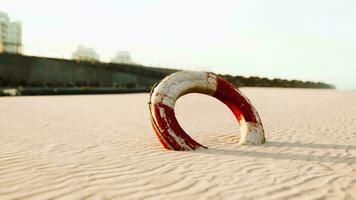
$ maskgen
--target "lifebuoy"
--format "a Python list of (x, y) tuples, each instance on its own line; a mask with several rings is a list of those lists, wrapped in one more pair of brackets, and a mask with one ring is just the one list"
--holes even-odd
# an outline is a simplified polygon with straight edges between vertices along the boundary
[(240, 124), (241, 136), (239, 144), (249, 144), (256, 145), (265, 143), (265, 138), (263, 126), (260, 118), (256, 110), (251, 104), (249, 100), (232, 84), (220, 77), (212, 73), (188, 71), (181, 71), (169, 75), (153, 87), (150, 96), (149, 106), (151, 123), (156, 134), (159, 140), (166, 149), (181, 151), (186, 150), (194, 150), (200, 147), (206, 148), (191, 138), (180, 126), (175, 116), (174, 108), (176, 100), (183, 95), (190, 93), (201, 93), (215, 97), (228, 106), (233, 113)]

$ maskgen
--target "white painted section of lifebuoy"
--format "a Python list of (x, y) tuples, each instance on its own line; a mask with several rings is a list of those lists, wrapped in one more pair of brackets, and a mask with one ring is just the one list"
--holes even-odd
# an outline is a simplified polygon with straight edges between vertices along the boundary
[(239, 144), (242, 145), (259, 145), (263, 143), (265, 139), (264, 132), (262, 125), (263, 124), (248, 122), (247, 123), (243, 117), (239, 122), (240, 128), (240, 139)]
[(175, 102), (179, 97), (192, 92), (197, 92), (212, 95), (214, 94), (217, 88), (217, 79), (215, 75), (208, 73), (204, 72), (186, 71), (180, 71), (168, 76), (155, 88), (151, 97), (151, 102), (157, 103), (161, 103), (170, 107), (174, 109)]

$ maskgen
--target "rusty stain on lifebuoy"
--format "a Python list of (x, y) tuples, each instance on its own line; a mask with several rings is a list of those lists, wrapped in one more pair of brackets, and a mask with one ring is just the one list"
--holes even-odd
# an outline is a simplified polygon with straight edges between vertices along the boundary
[(206, 148), (191, 138), (180, 126), (175, 116), (174, 110), (174, 106), (177, 99), (182, 96), (189, 93), (200, 93), (212, 96), (216, 98), (228, 106), (233, 113), (240, 124), (241, 136), (239, 144), (247, 144), (256, 145), (265, 143), (265, 136), (263, 126), (260, 118), (256, 110), (248, 99), (232, 84), (220, 77), (212, 73), (205, 72), (181, 71), (172, 74), (168, 76), (154, 86), (150, 94), (149, 108), (151, 121), (152, 126), (159, 140), (166, 149), (181, 151), (188, 150), (194, 150), (198, 148)]

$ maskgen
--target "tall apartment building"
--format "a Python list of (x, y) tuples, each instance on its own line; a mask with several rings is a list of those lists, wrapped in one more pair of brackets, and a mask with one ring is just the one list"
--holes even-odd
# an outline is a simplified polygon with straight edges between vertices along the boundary
[(94, 62), (99, 61), (99, 56), (95, 51), (93, 48), (84, 47), (83, 45), (79, 45), (77, 48), (77, 50), (72, 54), (72, 58), (73, 60), (82, 61), (87, 61)]
[(19, 21), (11, 21), (6, 13), (0, 11), (0, 53), (4, 53), (2, 52), (8, 53), (21, 54), (22, 52), (22, 31), (21, 22)]

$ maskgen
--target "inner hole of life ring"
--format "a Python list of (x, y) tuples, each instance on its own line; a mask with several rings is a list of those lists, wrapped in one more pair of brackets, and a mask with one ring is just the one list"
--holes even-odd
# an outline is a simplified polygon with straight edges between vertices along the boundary
[(240, 127), (236, 118), (232, 112), (224, 103), (213, 97), (203, 94), (193, 93), (192, 93), (179, 97), (175, 104), (175, 114), (178, 122), (186, 133), (199, 143), (207, 147), (222, 147), (226, 145), (238, 144), (240, 136)]

